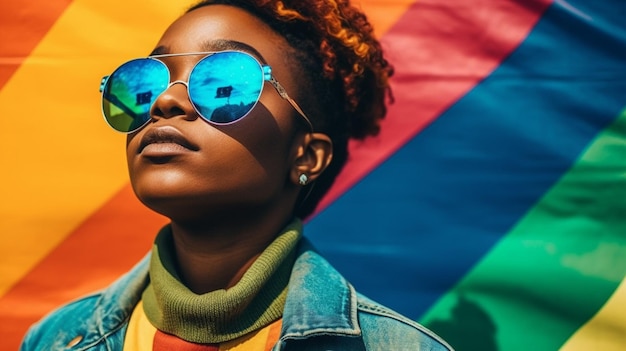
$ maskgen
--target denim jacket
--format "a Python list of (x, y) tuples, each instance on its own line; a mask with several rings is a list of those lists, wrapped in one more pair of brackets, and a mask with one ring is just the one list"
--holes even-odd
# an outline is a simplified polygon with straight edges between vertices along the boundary
[[(283, 316), (281, 335), (273, 351), (336, 350), (340, 351), (363, 350), (395, 351), (440, 350), (453, 350), (450, 346), (429, 330), (415, 322), (358, 294), (350, 284), (323, 258), (313, 250), (309, 242), (304, 237), (298, 247), (299, 252), (292, 271)], [(103, 291), (77, 300), (53, 312), (31, 327), (22, 344), (20, 351), (41, 350), (59, 350), (122, 351), (125, 333), (130, 316), (148, 282), (149, 254), (129, 272)]]

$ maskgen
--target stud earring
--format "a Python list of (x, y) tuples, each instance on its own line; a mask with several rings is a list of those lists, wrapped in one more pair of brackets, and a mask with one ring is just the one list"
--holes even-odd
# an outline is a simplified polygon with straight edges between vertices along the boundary
[(308, 180), (308, 176), (305, 174), (301, 174), (299, 177), (299, 181), (300, 185), (302, 185), (303, 186), (307, 184)]

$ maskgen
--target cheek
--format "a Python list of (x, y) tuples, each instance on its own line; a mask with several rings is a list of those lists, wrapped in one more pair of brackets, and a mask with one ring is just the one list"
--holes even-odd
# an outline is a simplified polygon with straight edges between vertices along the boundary
[(128, 134), (126, 141), (126, 153), (127, 165), (130, 179), (133, 180), (135, 173), (135, 169), (134, 165), (136, 162), (137, 154), (141, 138), (138, 133)]
[(294, 139), (295, 132), (290, 108), (277, 94), (270, 94), (270, 97), (279, 99), (264, 99), (264, 103), (272, 109), (272, 114), (263, 103), (258, 103), (251, 114), (239, 122), (228, 126), (222, 130), (236, 143), (240, 149), (237, 153), (240, 158), (232, 161), (235, 166), (240, 165), (244, 169), (249, 169), (246, 165), (255, 164), (258, 169), (258, 175), (264, 175), (274, 178), (282, 178), (288, 171), (291, 145)]

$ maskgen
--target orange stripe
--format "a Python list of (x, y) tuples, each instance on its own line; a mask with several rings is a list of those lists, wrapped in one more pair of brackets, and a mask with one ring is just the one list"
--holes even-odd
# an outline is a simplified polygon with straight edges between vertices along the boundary
[(17, 350), (21, 340), (28, 327), (46, 313), (62, 303), (106, 286), (116, 279), (121, 273), (128, 270), (150, 250), (154, 236), (160, 227), (167, 222), (164, 218), (148, 210), (138, 202), (128, 185), (103, 207), (74, 231), (67, 239), (42, 261), (22, 280), (11, 289), (0, 301), (0, 339), (4, 350)]
[(0, 40), (0, 90), (46, 34), (58, 18), (69, 5), (72, 0), (58, 0), (50, 1), (28, 0), (22, 0), (18, 1), (3, 1), (0, 10), (0, 21), (2, 28), (2, 40)]
[(4, 167), (0, 175), (0, 193), (6, 201), (0, 201), (0, 231), (3, 235), (0, 251), (0, 296), (2, 296), (85, 220), (96, 211), (128, 182), (124, 148), (124, 137), (107, 127), (100, 115), (98, 86), (102, 75), (109, 73), (123, 60), (145, 54), (158, 39), (168, 23), (175, 18), (184, 6), (177, 2), (160, 2), (156, 0), (74, 0), (7, 83), (0, 91), (0, 104), (3, 116), (0, 120), (0, 154)]
[(282, 323), (282, 319), (280, 319), (272, 324), (270, 327), (269, 333), (267, 337), (267, 342), (265, 347), (265, 351), (271, 351), (274, 346), (277, 342), (279, 340), (281, 331)]
[(392, 26), (396, 23), (401, 16), (405, 14), (408, 8), (417, 1), (413, 0), (395, 0), (391, 1), (387, 0), (362, 0), (358, 1), (353, 1), (355, 5), (361, 8), (367, 16), (368, 19), (373, 26), (376, 35), (380, 36), (390, 30)]

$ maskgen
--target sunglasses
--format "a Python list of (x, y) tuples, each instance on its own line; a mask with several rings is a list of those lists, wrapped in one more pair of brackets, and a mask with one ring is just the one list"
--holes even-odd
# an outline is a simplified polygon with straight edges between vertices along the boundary
[[(235, 123), (249, 114), (259, 101), (265, 80), (269, 82), (283, 99), (287, 101), (298, 113), (313, 132), (313, 127), (308, 117), (274, 77), (270, 66), (259, 62), (255, 57), (243, 51), (222, 51), (218, 52), (202, 52), (156, 55), (145, 58), (134, 59), (123, 64), (110, 75), (102, 79), (100, 89), (102, 96), (102, 112), (107, 123), (115, 130), (125, 133), (131, 133), (140, 129), (150, 121), (150, 110), (159, 96), (173, 85), (179, 83), (186, 86), (190, 101), (201, 118), (213, 124), (222, 125)], [(195, 64), (186, 82), (179, 80), (170, 83), (170, 70), (159, 58), (185, 55), (207, 55)]]

